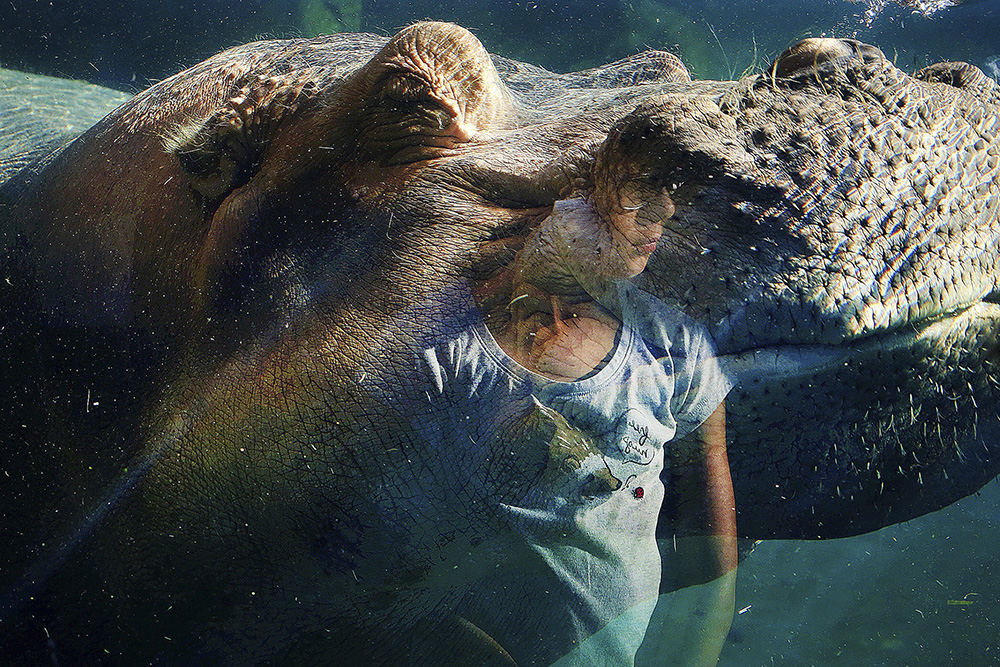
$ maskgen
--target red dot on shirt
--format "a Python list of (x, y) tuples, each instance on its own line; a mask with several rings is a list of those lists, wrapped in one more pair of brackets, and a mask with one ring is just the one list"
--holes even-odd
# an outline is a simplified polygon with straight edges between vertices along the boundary
[(642, 499), (644, 495), (644, 491), (642, 487), (636, 487), (633, 491), (633, 496), (637, 499)]

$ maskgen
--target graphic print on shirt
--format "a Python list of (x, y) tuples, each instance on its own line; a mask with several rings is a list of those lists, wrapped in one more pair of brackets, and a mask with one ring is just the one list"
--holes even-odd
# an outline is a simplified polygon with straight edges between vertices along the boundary
[(651, 464), (657, 450), (650, 436), (648, 421), (643, 419), (640, 411), (634, 408), (630, 408), (619, 417), (616, 428), (618, 447), (624, 461), (644, 466)]
[(557, 411), (531, 397), (531, 406), (507, 429), (506, 438), (511, 454), (517, 458), (522, 470), (527, 473), (526, 479), (534, 481), (546, 496), (573, 499), (581, 496), (586, 499), (608, 495), (622, 486), (622, 481), (614, 476), (605, 462), (597, 440), (572, 425)]
[(623, 480), (623, 490), (631, 494), (634, 499), (642, 500), (645, 495), (642, 479), (646, 479), (647, 484), (651, 481), (648, 475), (641, 475), (653, 465), (662, 446), (650, 432), (650, 416), (643, 417), (642, 411), (634, 408), (628, 408), (617, 420), (613, 431), (608, 434), (608, 441), (615, 443), (617, 451), (611, 450), (606, 453), (605, 461), (612, 473)]
[(640, 473), (654, 462), (658, 449), (638, 410), (630, 409), (620, 416), (609, 433), (590, 433), (571, 424), (563, 415), (532, 397), (532, 404), (507, 430), (505, 439), (509, 447), (509, 454), (517, 459), (519, 469), (527, 473), (521, 478), (527, 487), (539, 489), (548, 497), (590, 500), (605, 497), (622, 488), (638, 500), (645, 494), (638, 480)]

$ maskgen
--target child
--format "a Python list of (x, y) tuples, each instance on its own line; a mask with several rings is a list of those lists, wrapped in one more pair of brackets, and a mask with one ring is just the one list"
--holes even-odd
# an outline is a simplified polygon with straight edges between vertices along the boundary
[[(699, 428), (706, 446), (683, 456), (698, 480), (689, 489), (695, 501), (678, 505), (696, 509), (705, 534), (724, 536), (703, 554), (725, 571), (734, 565), (732, 491), (725, 459), (723, 400), (730, 387), (713, 356), (711, 343), (703, 329), (626, 280), (642, 272), (662, 233), (662, 222), (673, 210), (665, 193), (631, 206), (578, 198), (556, 201), (552, 212), (529, 236), (511, 268), (509, 303), (497, 303), (496, 295), (478, 287), (470, 321), (424, 347), (419, 362), (431, 383), (426, 395), (431, 408), (413, 424), (435, 469), (434, 499), (422, 497), (444, 523), (468, 521), (467, 530), (480, 535), (465, 545), (475, 561), (488, 564), (470, 570), (457, 566), (452, 583), (465, 591), (453, 612), (521, 664), (550, 663), (593, 637), (582, 660), (598, 659), (603, 664), (632, 664), (659, 593), (661, 562), (655, 535), (665, 494), (661, 474), (678, 460), (667, 444)], [(614, 633), (597, 633), (617, 619)]]

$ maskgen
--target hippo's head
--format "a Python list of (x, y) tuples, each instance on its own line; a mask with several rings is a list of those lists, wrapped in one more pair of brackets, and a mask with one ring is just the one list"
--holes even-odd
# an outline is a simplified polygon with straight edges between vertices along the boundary
[[(216, 644), (265, 614), (297, 624), (295, 637), (351, 639), (359, 627), (389, 629), (401, 607), (432, 610), (450, 594), (438, 583), (479, 576), (504, 550), (476, 530), (476, 514), (413, 515), (395, 491), (402, 475), (419, 477), (439, 460), (418, 448), (413, 426), (384, 396), (409, 378), (407, 350), (446, 324), (455, 284), (468, 284), (494, 300), (508, 299), (514, 254), (554, 210), (590, 216), (612, 235), (638, 216), (658, 231), (655, 255), (617, 271), (707, 325), (736, 386), (728, 401), (729, 449), (742, 533), (749, 536), (834, 536), (864, 531), (942, 506), (990, 481), (997, 469), (997, 311), (998, 95), (992, 82), (973, 67), (949, 62), (906, 76), (873, 48), (847, 40), (807, 40), (784, 53), (763, 73), (734, 82), (694, 81), (671, 54), (650, 51), (594, 70), (561, 75), (489, 55), (470, 33), (453, 25), (423, 22), (386, 39), (361, 35), (251, 44), (226, 51), (137, 95), (68, 147), (33, 181), (11, 216), (18, 229), (10, 292), (32, 307), (11, 325), (23, 334), (5, 373), (18, 379), (18, 413), (4, 423), (33, 454), (12, 464), (27, 472), (14, 506), (33, 527), (13, 529), (14, 565), (42, 561), (26, 578), (44, 580), (83, 550), (101, 562), (100, 588), (149, 613), (133, 594), (136, 581), (187, 581), (184, 589), (148, 593), (178, 614), (195, 608)], [(53, 454), (17, 429), (22, 424), (73, 443)], [(294, 647), (257, 638), (259, 655), (296, 656)], [(77, 495), (36, 503), (33, 490), (67, 486)], [(56, 510), (64, 518), (40, 527), (33, 519)], [(36, 483), (57, 459), (64, 472)], [(37, 401), (56, 392), (52, 408), (40, 413)]]

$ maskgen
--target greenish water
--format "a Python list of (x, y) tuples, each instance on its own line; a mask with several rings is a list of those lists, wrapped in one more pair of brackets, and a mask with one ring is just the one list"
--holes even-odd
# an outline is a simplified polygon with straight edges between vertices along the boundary
[[(678, 52), (698, 78), (726, 78), (766, 64), (793, 41), (806, 36), (854, 37), (879, 46), (904, 69), (951, 58), (965, 60), (991, 71), (1000, 55), (1000, 0), (972, 0), (926, 15), (888, 0), (492, 0), (483, 3), (464, 0), (242, 0), (203, 0), (187, 3), (78, 0), (51, 3), (32, 0), (7, 0), (0, 4), (0, 66), (81, 79), (121, 89), (137, 90), (229, 46), (261, 38), (303, 36), (342, 31), (367, 31), (390, 35), (404, 25), (423, 19), (451, 20), (473, 30), (490, 51), (563, 72), (595, 66), (651, 47)], [(929, 6), (945, 6), (950, 0), (912, 0)]]
[(750, 665), (1000, 665), (1000, 564), (997, 557), (1000, 540), (1000, 481), (995, 480), (980, 492), (935, 513), (858, 537), (823, 541), (774, 541), (762, 543), (740, 567), (737, 582), (736, 616), (719, 664), (733, 666)]

